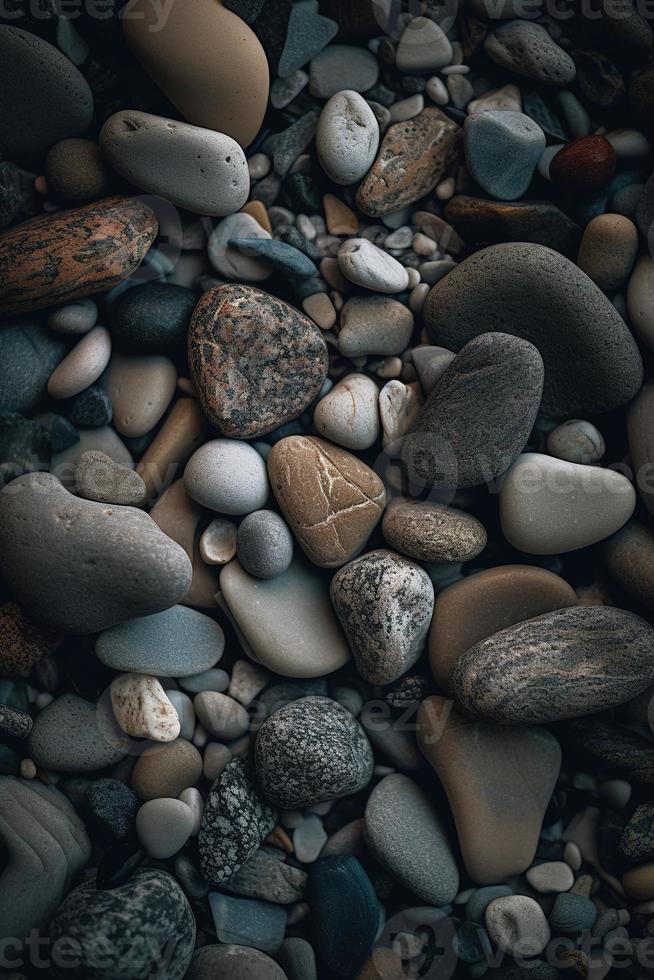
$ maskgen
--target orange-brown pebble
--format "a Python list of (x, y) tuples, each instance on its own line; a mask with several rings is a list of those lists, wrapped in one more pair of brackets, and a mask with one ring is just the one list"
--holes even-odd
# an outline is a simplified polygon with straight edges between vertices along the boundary
[(179, 467), (185, 464), (195, 450), (202, 444), (208, 431), (207, 423), (198, 401), (193, 398), (178, 398), (157, 434), (146, 450), (137, 467), (137, 473), (144, 479), (149, 499), (157, 496), (171, 483)]
[(339, 198), (331, 194), (326, 194), (323, 198), (323, 205), (328, 234), (336, 235), (357, 236), (359, 229), (359, 220), (356, 214)]
[(272, 225), (265, 206), (261, 201), (253, 200), (248, 202), (241, 208), (241, 212), (248, 214), (256, 220), (261, 227), (272, 235)]

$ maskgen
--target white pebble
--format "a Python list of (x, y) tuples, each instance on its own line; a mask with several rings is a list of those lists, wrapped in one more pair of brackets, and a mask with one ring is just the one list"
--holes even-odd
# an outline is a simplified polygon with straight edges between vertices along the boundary
[(207, 527), (202, 534), (199, 542), (200, 556), (205, 563), (211, 565), (223, 565), (232, 560), (236, 554), (237, 526), (232, 522), (222, 518), (215, 518)]
[(189, 787), (180, 793), (178, 799), (189, 807), (192, 812), (194, 821), (192, 830), (190, 836), (196, 836), (200, 833), (204, 808), (204, 803), (202, 795), (196, 787)]
[(419, 93), (395, 103), (390, 107), (390, 122), (393, 123), (410, 120), (419, 114), (424, 108), (424, 99), (423, 94)]
[(550, 940), (550, 929), (542, 908), (534, 899), (521, 895), (508, 895), (493, 900), (486, 909), (485, 916), (486, 927), (491, 938), (500, 949), (510, 955), (518, 954), (522, 957), (536, 956), (544, 950)]
[(371, 447), (379, 437), (381, 430), (378, 407), (379, 391), (374, 381), (365, 374), (350, 374), (341, 380), (316, 406), (313, 417), (314, 424), (321, 435), (333, 442), (348, 449), (361, 451)]
[(184, 483), (189, 496), (203, 507), (229, 515), (243, 515), (265, 507), (269, 490), (266, 466), (260, 455), (248, 443), (233, 439), (217, 439), (206, 443), (192, 455), (184, 470)]
[(383, 443), (386, 448), (406, 434), (415, 422), (420, 410), (420, 403), (417, 393), (417, 385), (406, 385), (402, 382), (397, 380), (390, 380), (379, 393), (379, 406), (381, 422), (383, 430)]
[(111, 683), (110, 692), (112, 707), (117, 723), (127, 735), (137, 738), (148, 738), (158, 742), (169, 742), (175, 740), (180, 734), (180, 720), (176, 710), (164, 691), (160, 683), (155, 677), (133, 673), (118, 675)]
[(406, 249), (411, 245), (413, 237), (413, 231), (410, 226), (404, 225), (394, 231), (384, 239), (384, 248), (389, 249), (397, 249), (401, 250)]
[(526, 873), (526, 878), (531, 887), (542, 894), (548, 894), (564, 892), (568, 891), (574, 883), (574, 876), (570, 865), (564, 861), (552, 861), (533, 866)]
[(297, 229), (307, 240), (312, 241), (316, 238), (317, 230), (312, 220), (306, 214), (298, 214), (296, 218), (296, 225)]
[(322, 110), (316, 130), (316, 151), (321, 165), (329, 177), (337, 184), (350, 185), (359, 181), (369, 170), (375, 158), (379, 143), (379, 128), (375, 115), (363, 97), (358, 92), (346, 90), (339, 92), (330, 98)]
[(142, 845), (150, 857), (161, 860), (172, 857), (185, 845), (192, 833), (195, 823), (195, 816), (190, 807), (179, 799), (159, 798), (148, 801), (141, 806), (136, 816), (136, 831)]
[(353, 238), (343, 243), (338, 252), (338, 261), (340, 270), (347, 279), (355, 284), (376, 292), (391, 294), (401, 292), (408, 287), (408, 274), (405, 268), (391, 256), (364, 238)]
[(388, 379), (398, 378), (402, 371), (403, 363), (399, 357), (395, 356), (393, 357), (385, 358), (380, 364), (375, 373), (381, 378)]
[(442, 79), (437, 76), (432, 76), (427, 82), (425, 92), (432, 101), (438, 105), (446, 105), (449, 100), (449, 93)]

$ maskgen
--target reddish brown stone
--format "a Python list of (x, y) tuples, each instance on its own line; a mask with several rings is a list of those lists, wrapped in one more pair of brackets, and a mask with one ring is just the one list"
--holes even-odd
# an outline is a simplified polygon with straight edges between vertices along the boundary
[(53, 653), (62, 641), (63, 634), (33, 622), (16, 603), (9, 601), (0, 606), (0, 675), (14, 674), (27, 675), (34, 664)]
[(357, 193), (357, 205), (367, 215), (378, 216), (397, 211), (426, 196), (435, 188), (449, 164), (455, 159), (460, 145), (461, 128), (438, 108), (429, 106), (410, 120), (397, 123), (389, 127), (384, 137), (377, 157), (370, 171), (361, 184)]
[(71, 300), (109, 289), (128, 276), (138, 267), (158, 232), (158, 221), (153, 211), (138, 199), (112, 197), (77, 209), (39, 216), (12, 229), (0, 238), (0, 314), (22, 312), (62, 304)]
[(195, 310), (190, 324), (188, 342), (189, 362), (202, 406), (210, 422), (224, 435), (236, 438), (256, 438), (299, 416), (318, 394), (326, 376), (328, 364), (327, 346), (318, 327), (297, 310), (276, 297), (248, 286), (229, 283), (212, 289), (203, 295)]
[(571, 193), (593, 196), (607, 184), (615, 169), (616, 163), (615, 151), (609, 141), (602, 136), (591, 135), (574, 140), (556, 154), (550, 163), (550, 177), (555, 184)]

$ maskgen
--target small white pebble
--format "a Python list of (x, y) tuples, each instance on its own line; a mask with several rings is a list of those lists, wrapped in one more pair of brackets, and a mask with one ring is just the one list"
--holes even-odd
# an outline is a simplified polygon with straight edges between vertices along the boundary
[(435, 193), (437, 198), (440, 200), (449, 200), (454, 195), (456, 188), (455, 178), (451, 177), (448, 177), (437, 185)]
[(413, 231), (411, 227), (407, 226), (402, 226), (387, 236), (384, 242), (384, 248), (388, 250), (403, 250), (407, 248), (411, 245), (413, 237)]
[(438, 105), (446, 105), (449, 101), (449, 95), (446, 87), (443, 81), (438, 76), (433, 76), (426, 83), (425, 91), (429, 98)]
[(23, 778), (28, 779), (34, 779), (37, 773), (37, 769), (33, 760), (29, 758), (22, 758), (20, 765), (20, 773)]
[(419, 284), (420, 280), (420, 275), (417, 269), (412, 267), (407, 267), (407, 271), (409, 278), (408, 288), (412, 289)]
[(443, 76), (458, 75), (463, 75), (468, 74), (470, 70), (469, 66), (461, 64), (462, 65), (450, 65), (440, 70)]
[(419, 232), (414, 235), (412, 243), (413, 250), (420, 256), (431, 257), (439, 250), (434, 240), (420, 232)]
[(298, 214), (296, 218), (296, 226), (298, 231), (306, 238), (311, 241), (315, 239), (317, 234), (317, 230), (309, 217), (303, 214)]
[(263, 153), (257, 153), (248, 159), (248, 169), (251, 180), (258, 180), (268, 175), (272, 168), (272, 163), (269, 157)]
[(336, 310), (328, 294), (319, 292), (308, 297), (303, 300), (302, 305), (305, 313), (323, 330), (329, 330), (336, 324)]
[(385, 358), (377, 369), (376, 373), (380, 378), (389, 379), (398, 378), (401, 374), (403, 365), (401, 359), (397, 356)]

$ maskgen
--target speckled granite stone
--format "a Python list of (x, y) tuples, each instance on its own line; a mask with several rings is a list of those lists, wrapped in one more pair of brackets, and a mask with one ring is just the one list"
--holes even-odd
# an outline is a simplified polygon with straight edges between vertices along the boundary
[(277, 711), (261, 726), (256, 740), (255, 757), (257, 777), (266, 800), (284, 809), (301, 808), (356, 792), (367, 785), (372, 775), (373, 755), (369, 742), (361, 726), (346, 708), (329, 698), (310, 696), (293, 702)]
[(224, 435), (236, 438), (253, 438), (269, 432), (300, 415), (320, 391), (327, 372), (327, 348), (318, 327), (298, 311), (278, 298), (251, 287), (237, 284), (227, 284), (210, 290), (202, 296), (192, 317), (188, 340), (189, 361), (202, 406), (210, 422)]
[(573, 722), (567, 728), (567, 733), (571, 743), (587, 761), (596, 765), (604, 772), (610, 775), (616, 775), (647, 786), (654, 786), (654, 747), (651, 741), (638, 733), (605, 722), (581, 719)]
[(505, 724), (535, 724), (579, 717), (608, 709), (632, 699), (654, 681), (654, 629), (644, 620), (630, 612), (608, 606), (583, 607), (573, 606), (539, 616), (495, 633), (466, 651), (455, 663), (450, 674), (448, 688), (456, 700), (470, 713)]
[(249, 767), (242, 759), (236, 759), (227, 766), (214, 782), (206, 801), (199, 841), (201, 871), (205, 879), (215, 885), (219, 885), (238, 871), (257, 849), (265, 838), (275, 828), (276, 816), (274, 809), (262, 802), (252, 778)]
[(36, 623), (30, 619), (18, 604), (10, 601), (0, 606), (0, 671), (7, 674), (27, 674), (35, 663), (53, 653), (57, 648), (63, 638), (63, 634)]
[(76, 940), (80, 948), (79, 962), (76, 967), (63, 969), (61, 976), (91, 980), (114, 980), (118, 977), (127, 978), (165, 976), (167, 980), (181, 980), (185, 975), (193, 954), (196, 932), (195, 917), (184, 894), (172, 875), (157, 869), (138, 869), (126, 883), (116, 888), (97, 890), (94, 881), (86, 881), (69, 894), (50, 923), (49, 936), (53, 943), (65, 937)]
[(76, 298), (106, 290), (127, 277), (137, 268), (158, 233), (158, 221), (153, 211), (136, 198), (111, 197), (76, 209), (39, 216), (6, 232), (0, 239), (0, 314), (22, 312), (62, 304)]
[(27, 738), (31, 731), (33, 724), (31, 716), (25, 712), (17, 710), (9, 706), (0, 704), (0, 731), (1, 733), (23, 739)]

